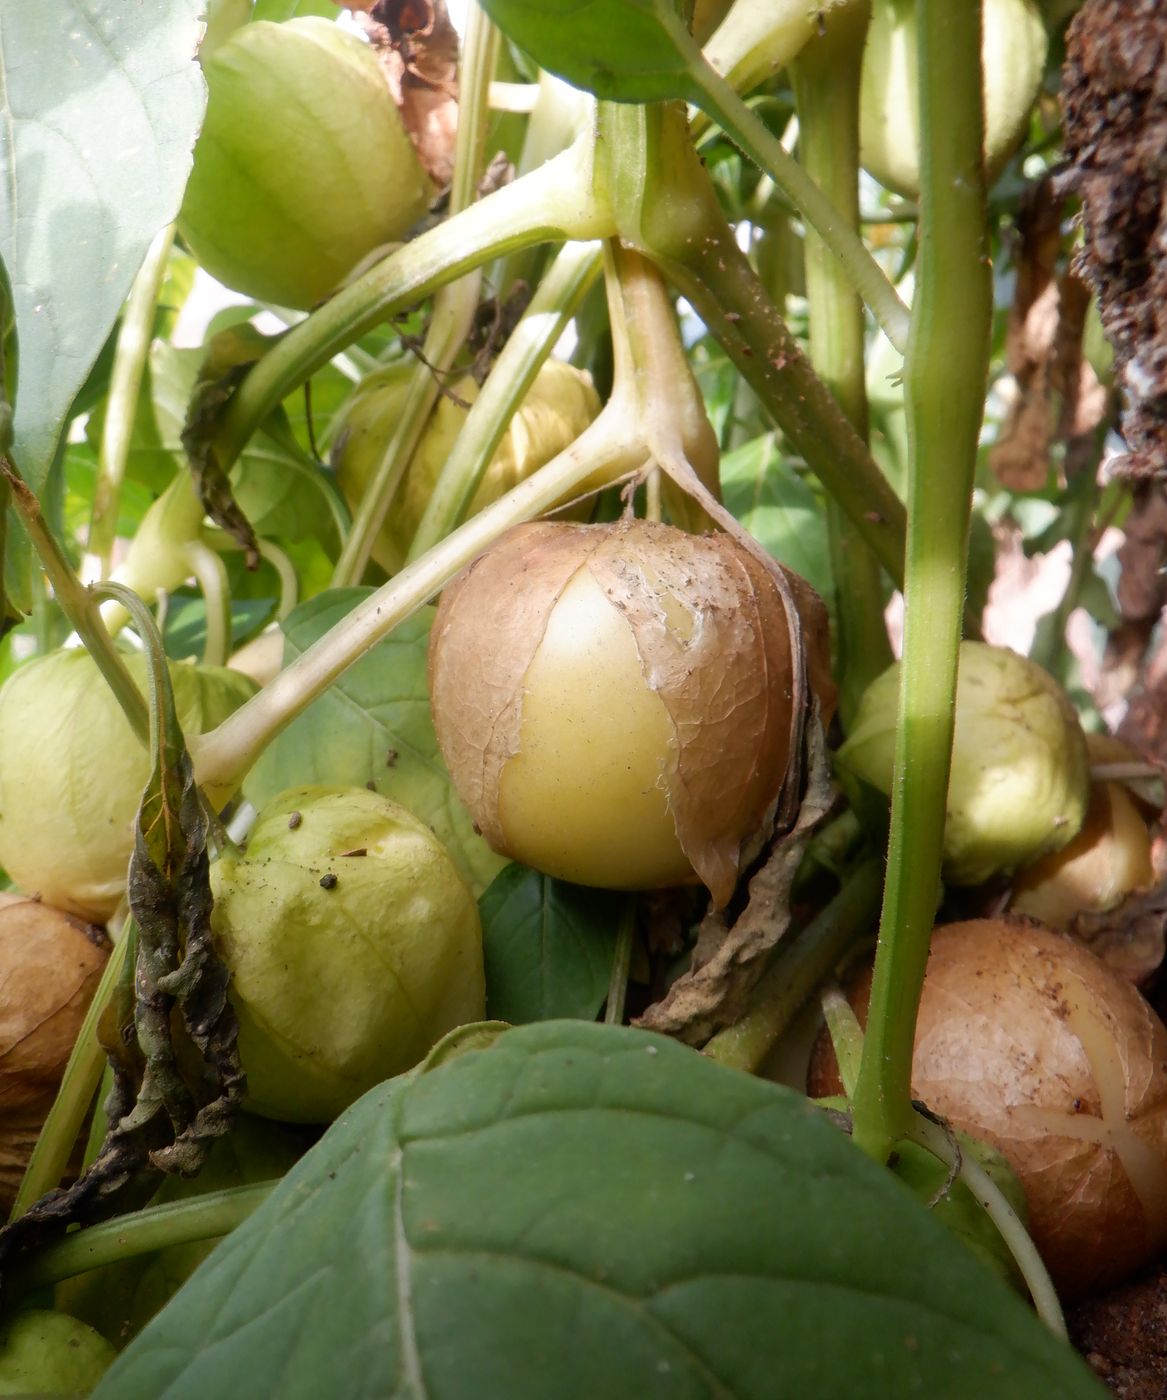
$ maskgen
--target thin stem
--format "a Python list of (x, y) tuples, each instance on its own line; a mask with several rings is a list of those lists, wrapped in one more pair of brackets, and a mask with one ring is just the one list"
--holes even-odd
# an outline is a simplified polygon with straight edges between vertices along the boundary
[(911, 1069), (918, 1004), (924, 979), (939, 880), (953, 730), (958, 648), (963, 607), (972, 488), (987, 376), (992, 303), (982, 151), (980, 6), (951, 5), (948, 0), (917, 0), (921, 119), (920, 242), (912, 330), (904, 371), (909, 447), (909, 509), (903, 662), (893, 781), (888, 871), (861, 1071), (854, 1103), (854, 1137), (877, 1160), (885, 1160), (897, 1139), (907, 1135), (911, 1119)]
[[(817, 182), (853, 231), (859, 230), (859, 90), (867, 19), (866, 6), (828, 13), (823, 35), (810, 39), (791, 68), (800, 121), (800, 159), (809, 176)], [(883, 616), (884, 589), (879, 564), (842, 508), (831, 497), (826, 514), (835, 598), (836, 642), (836, 676), (843, 727), (849, 726), (865, 688), (894, 661)], [(865, 376), (865, 331), (863, 305), (841, 265), (812, 230), (807, 231), (804, 246), (811, 364), (838, 401), (860, 438), (867, 442), (868, 416)]]
[[(1058, 1296), (1043, 1261), (1024, 1225), (1002, 1192), (981, 1164), (967, 1151), (959, 1154), (959, 1177), (992, 1220), (1013, 1258), (1029, 1291), (1038, 1314), (1054, 1334), (1063, 1339), (1067, 1339), (1067, 1329)], [(941, 1127), (917, 1111), (910, 1115), (905, 1136), (930, 1152), (950, 1168), (957, 1166), (958, 1156), (951, 1141)]]
[(414, 562), (462, 521), (512, 417), (599, 271), (601, 247), (593, 243), (569, 243), (563, 248), (541, 282), (523, 318), (508, 339), (480, 393), (470, 409), (458, 439), (437, 478), (408, 553), (407, 562)]
[(634, 900), (628, 900), (618, 928), (614, 950), (604, 1020), (604, 1024), (615, 1025), (623, 1024), (636, 921), (636, 908)]
[(208, 1193), (192, 1199), (153, 1206), (75, 1232), (46, 1247), (15, 1273), (11, 1283), (16, 1291), (25, 1292), (46, 1288), (71, 1277), (170, 1247), (224, 1237), (241, 1224), (269, 1197), (279, 1182), (271, 1181)]
[(265, 417), (287, 396), (338, 353), (385, 320), (427, 298), (440, 287), (508, 251), (551, 240), (601, 238), (615, 232), (611, 209), (593, 190), (590, 135), (559, 156), (424, 233), (378, 263), (292, 329), (252, 368), (225, 412), (216, 446), (219, 465), (228, 470)]
[(893, 346), (903, 353), (908, 343), (909, 311), (852, 225), (787, 152), (751, 108), (740, 99), (730, 84), (706, 62), (690, 70), (690, 77), (697, 88), (696, 103), (721, 126), (729, 137), (787, 196), (844, 269), (849, 280), (871, 310)]
[(820, 1000), (844, 1092), (848, 1100), (852, 1099), (855, 1091), (862, 1055), (863, 1031), (853, 1008), (836, 982), (823, 987)]
[(882, 862), (872, 859), (857, 866), (838, 893), (795, 938), (780, 945), (751, 996), (748, 1012), (739, 1022), (715, 1035), (705, 1046), (702, 1053), (718, 1061), (752, 1072), (756, 1071), (823, 981), (836, 973), (845, 958), (870, 931), (878, 907), (882, 878)]
[(103, 578), (109, 574), (110, 558), (116, 535), (120, 497), (140, 391), (150, 347), (157, 301), (167, 270), (175, 229), (172, 223), (156, 233), (132, 285), (117, 338), (104, 418), (88, 540), (88, 557), (82, 571), (86, 577)]
[[(434, 408), (443, 379), (448, 374), (473, 325), (481, 283), (481, 271), (476, 269), (437, 292), (419, 363), (411, 376), (398, 421), (371, 476), (333, 572), (333, 587), (356, 585), (364, 575), (377, 538)], [(498, 32), (477, 3), (468, 10), (459, 93), (459, 116), (452, 183), (449, 200), (452, 217), (474, 203), (489, 118), (488, 91), (498, 45)]]
[(231, 618), (230, 591), (227, 570), (221, 557), (211, 548), (200, 540), (192, 540), (186, 546), (184, 552), (188, 566), (203, 595), (206, 621), (203, 657), (203, 664), (210, 666), (224, 666), (229, 653), (231, 638)]
[(238, 784), (268, 742), (365, 651), (439, 591), (450, 579), (509, 527), (540, 515), (566, 497), (600, 467), (605, 467), (613, 480), (642, 466), (644, 455), (630, 406), (614, 397), (597, 420), (567, 450), (472, 519), (364, 601), (209, 735), (191, 738), (196, 775), (201, 784), (231, 789)]
[(82, 585), (43, 519), (40, 503), (8, 457), (1, 457), (0, 472), (10, 488), (11, 500), (33, 544), (60, 608), (101, 671), (136, 735), (145, 743), (149, 734), (146, 703), (102, 622), (90, 592)]
[(44, 1122), (18, 1190), (10, 1217), (13, 1221), (23, 1215), (34, 1203), (60, 1183), (101, 1079), (107, 1059), (98, 1038), (98, 1026), (126, 964), (127, 951), (134, 941), (127, 924), (110, 953), (68, 1059), (57, 1094)]

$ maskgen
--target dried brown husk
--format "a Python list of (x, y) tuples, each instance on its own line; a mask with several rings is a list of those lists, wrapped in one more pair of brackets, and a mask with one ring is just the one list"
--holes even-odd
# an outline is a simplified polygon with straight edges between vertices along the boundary
[[(1129, 1276), (1167, 1244), (1167, 1029), (1132, 985), (1071, 938), (1025, 920), (1005, 918), (946, 925), (934, 933), (917, 1028), (912, 1077), (912, 1093), (958, 1128), (1002, 1150), (1023, 1185), (1030, 1211), (1030, 1231), (1060, 1292), (1077, 1296)], [(832, 1054), (820, 1044), (811, 1067), (810, 1091), (816, 1094), (838, 1090)], [(849, 992), (864, 1020), (870, 973)]]
[(6, 1209), (13, 1198), (101, 974), (107, 954), (107, 942), (100, 930), (35, 900), (21, 899), (0, 904), (0, 1205)]
[[(647, 685), (662, 699), (677, 736), (663, 779), (681, 848), (720, 906), (728, 901), (738, 880), (743, 852), (777, 798), (790, 764), (794, 694), (790, 623), (778, 581), (766, 567), (726, 535), (694, 536), (659, 523), (630, 519), (598, 527), (538, 521), (514, 528), (445, 590), (433, 628), (430, 657), (431, 695), (439, 741), (462, 798), (490, 843), (507, 851), (499, 814), (499, 784), (504, 764), (518, 751), (524, 680), (559, 597), (580, 568), (586, 568), (631, 628)], [(815, 660), (810, 675), (826, 688), (825, 611), (811, 589), (787, 575)]]

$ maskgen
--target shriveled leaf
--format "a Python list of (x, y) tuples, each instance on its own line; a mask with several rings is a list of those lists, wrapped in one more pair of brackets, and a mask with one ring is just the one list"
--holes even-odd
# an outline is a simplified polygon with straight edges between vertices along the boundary
[(516, 1024), (562, 1018), (594, 1019), (607, 994), (617, 931), (628, 896), (576, 885), (554, 879), (515, 863), (503, 869), (480, 899), (483, 930), (488, 1015)]
[(109, 334), (151, 239), (178, 211), (205, 102), (205, 90), (195, 57), (203, 0), (128, 7), (119, 0), (58, 0), (51, 4), (7, 4), (0, 9), (0, 107), (5, 135), (0, 145), (0, 252), (13, 282), (21, 360), (15, 448), (18, 464), (34, 490), (42, 490), (73, 400)]
[(791, 926), (790, 895), (794, 878), (811, 835), (830, 809), (833, 799), (821, 722), (816, 714), (807, 724), (807, 785), (795, 827), (775, 839), (765, 861), (749, 881), (747, 905), (731, 923), (717, 910), (712, 910), (701, 923), (690, 969), (674, 981), (664, 999), (650, 1007), (636, 1024), (676, 1036), (690, 1044), (702, 1044), (721, 1027), (735, 1023), (746, 1011), (749, 994), (764, 969), (768, 955)]
[(377, 1088), (350, 1109), (123, 1354), (94, 1392), (95, 1400), (193, 1400), (235, 1393), (242, 1375), (255, 1398), (427, 1396), (440, 1400), (549, 1396), (575, 1400), (600, 1396), (882, 1399), (894, 1395), (1092, 1400), (1103, 1393), (1080, 1359), (886, 1171), (872, 1163), (800, 1095), (710, 1062), (669, 1040), (622, 1028), (556, 1022), (510, 1030), (491, 1046)]
[[(440, 755), (430, 713), (425, 659), (433, 609), (424, 609), (367, 652), (270, 744), (245, 782), (245, 796), (259, 808), (285, 788), (313, 783), (367, 785), (400, 803), (431, 826), (476, 894), (481, 893), (505, 863), (474, 831), (470, 817), (453, 790)], [(324, 592), (296, 609), (284, 623), (286, 661), (291, 661), (349, 612), (370, 590), (356, 588)]]

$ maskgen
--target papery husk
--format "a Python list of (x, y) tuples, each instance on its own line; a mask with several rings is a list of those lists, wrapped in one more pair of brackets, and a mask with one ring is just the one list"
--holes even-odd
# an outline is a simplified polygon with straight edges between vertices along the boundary
[[(1031, 1233), (1060, 1292), (1077, 1296), (1125, 1278), (1167, 1245), (1167, 1029), (1131, 984), (1070, 937), (1024, 920), (1004, 918), (947, 925), (935, 931), (917, 1026), (912, 1075), (912, 1094), (959, 1129), (993, 1144), (1003, 1153), (1021, 1181), (1029, 1205)], [(808, 1088), (816, 1095), (838, 1089), (833, 1054), (821, 1043), (812, 1062)], [(871, 982), (869, 971), (848, 992), (863, 1021)]]
[(109, 947), (102, 932), (36, 900), (19, 899), (0, 903), (0, 1210), (10, 1207), (99, 980)]
[[(631, 629), (647, 686), (664, 702), (677, 742), (664, 756), (662, 780), (682, 851), (719, 906), (727, 903), (736, 885), (745, 848), (778, 798), (790, 763), (794, 682), (789, 621), (775, 574), (726, 535), (694, 536), (657, 523), (630, 518), (604, 527), (536, 521), (511, 530), (445, 590), (431, 634), (430, 665), (431, 696), (440, 745), (460, 794), (490, 844), (510, 855), (498, 804), (503, 767), (519, 751), (525, 677), (541, 644), (552, 612), (576, 571), (586, 568)], [(826, 619), (817, 597), (804, 584), (797, 598), (813, 648), (821, 645)], [(822, 680), (822, 655), (813, 668)]]

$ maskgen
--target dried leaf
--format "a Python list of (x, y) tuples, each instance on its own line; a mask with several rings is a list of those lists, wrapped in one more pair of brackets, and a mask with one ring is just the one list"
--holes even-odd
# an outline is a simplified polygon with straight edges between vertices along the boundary
[(833, 800), (824, 736), (817, 701), (806, 725), (807, 781), (795, 828), (776, 837), (766, 859), (749, 881), (747, 905), (732, 923), (713, 910), (701, 924), (690, 970), (676, 980), (663, 1000), (651, 1006), (635, 1024), (675, 1036), (690, 1044), (701, 1045), (721, 1027), (735, 1023), (745, 1012), (749, 995), (766, 965), (769, 953), (787, 932), (791, 921), (790, 897), (794, 878), (811, 835), (830, 810)]
[(1080, 912), (1070, 924), (1069, 931), (1116, 971), (1138, 986), (1145, 986), (1162, 965), (1167, 944), (1167, 884), (1161, 884), (1154, 889), (1131, 894), (1117, 908), (1105, 913)]
[(357, 16), (377, 55), (407, 131), (425, 170), (440, 189), (450, 184), (458, 117), (458, 37), (442, 0), (379, 0), (359, 7), (368, 13)]

